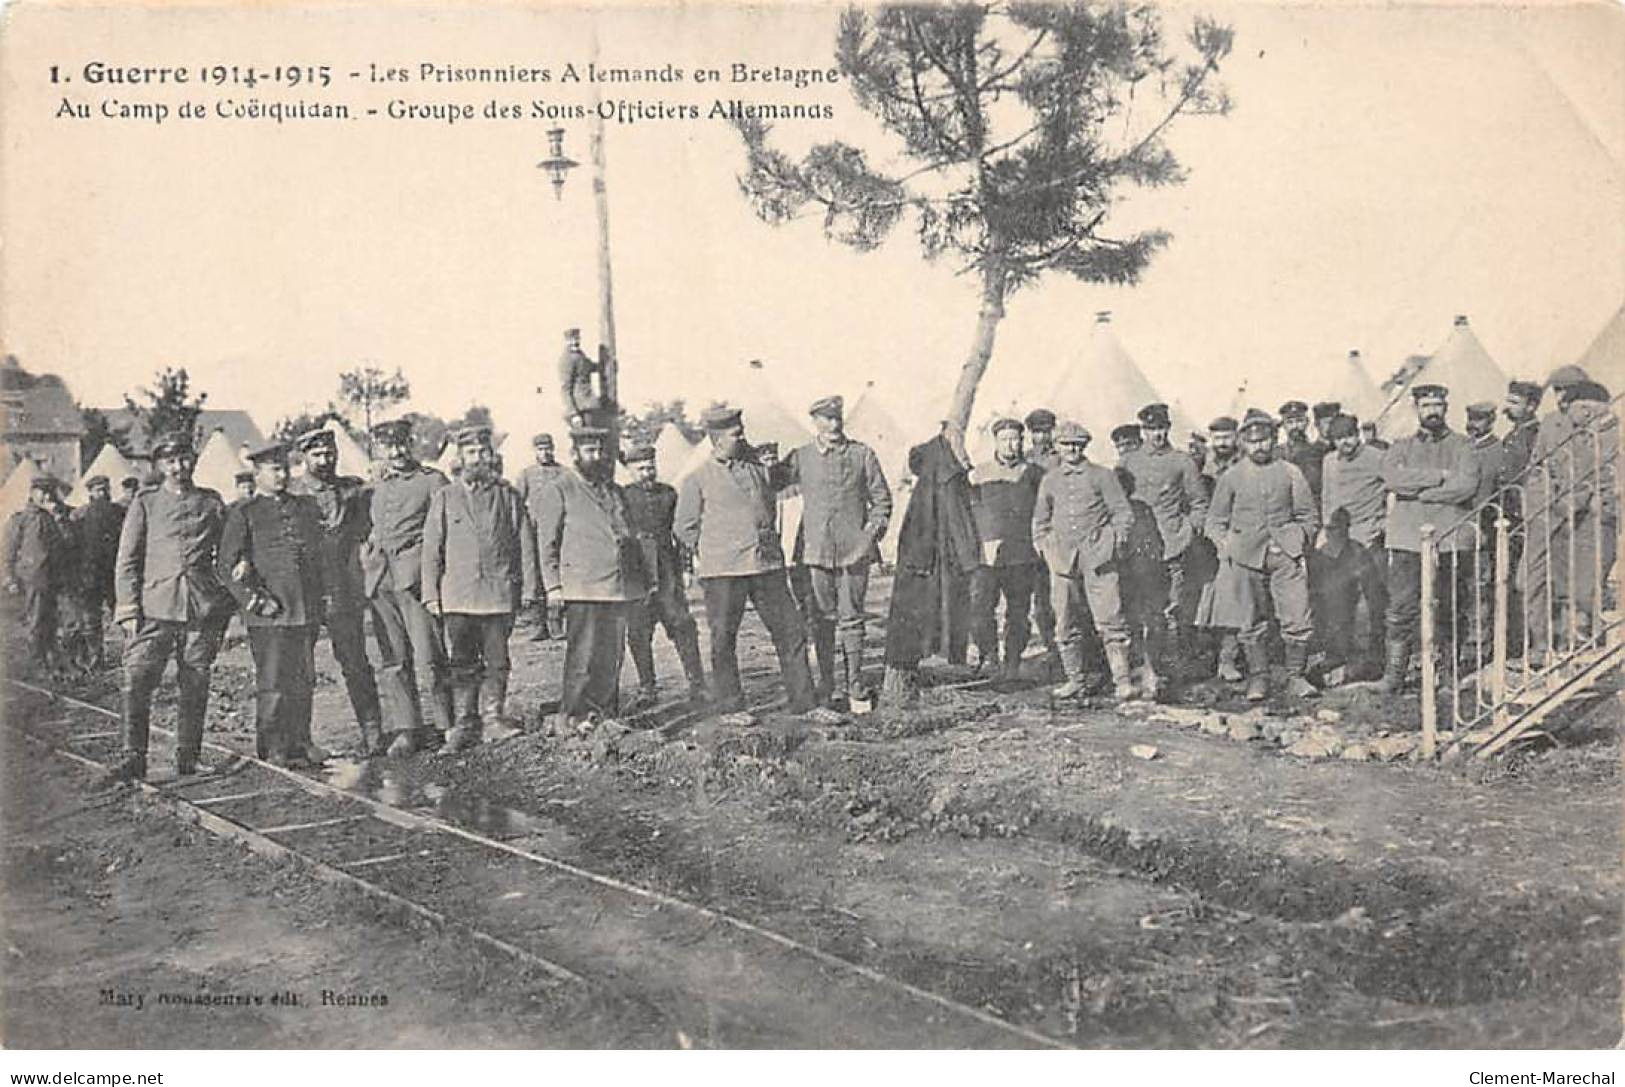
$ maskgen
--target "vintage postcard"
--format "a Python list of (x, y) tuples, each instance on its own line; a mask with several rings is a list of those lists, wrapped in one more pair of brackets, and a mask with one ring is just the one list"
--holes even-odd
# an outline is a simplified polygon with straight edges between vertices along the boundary
[[(16, 0), (0, 11), (0, 508), (4, 520), (0, 1036), (6, 1050), (663, 1049), (1600, 1049), (1621, 1034), (1620, 391), (1625, 384), (1625, 16), (1617, 4), (965, 2), (897, 4), (84, 3)], [(1543, 1083), (1613, 1083), (1608, 1064), (1535, 1059)]]

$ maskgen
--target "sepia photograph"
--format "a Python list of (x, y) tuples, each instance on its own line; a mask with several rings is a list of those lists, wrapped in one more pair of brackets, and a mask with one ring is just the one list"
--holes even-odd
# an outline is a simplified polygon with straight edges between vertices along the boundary
[[(1616, 3), (933, 0), (921, 3), (173, 2), (17, 0), (0, 7), (0, 1038), (13, 1083), (162, 1082), (163, 1053), (198, 1050), (216, 1082), (224, 1051), (1033, 1050), (1248, 1051), (1248, 1075), (1285, 1079), (1283, 1050), (1526, 1051), (1473, 1064), (1473, 1084), (1613, 1084), (1622, 1029), (1621, 390), (1625, 388), (1625, 10)], [(66, 1079), (72, 1056), (114, 1051), (135, 1079)], [(457, 1065), (400, 1065), (402, 1082), (441, 1082)]]

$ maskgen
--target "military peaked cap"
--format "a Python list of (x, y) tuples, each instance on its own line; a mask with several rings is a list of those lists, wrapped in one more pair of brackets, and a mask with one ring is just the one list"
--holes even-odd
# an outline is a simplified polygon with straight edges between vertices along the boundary
[(1089, 431), (1082, 425), (1069, 420), (1061, 423), (1055, 428), (1054, 441), (1061, 445), (1074, 444), (1081, 445), (1089, 443), (1092, 437)]
[(533, 436), (532, 443), (533, 447), (538, 448), (545, 448), (552, 449), (555, 445), (555, 441), (552, 433), (540, 432)]
[(107, 476), (99, 474), (89, 477), (83, 482), (87, 490), (98, 485), (105, 486), (109, 485), (109, 480)]
[(1356, 436), (1359, 432), (1359, 425), (1356, 416), (1341, 413), (1334, 416), (1326, 423), (1325, 430), (1327, 438), (1334, 441), (1342, 438)]
[(1226, 415), (1215, 418), (1208, 426), (1208, 431), (1216, 433), (1235, 432), (1239, 429), (1237, 421), (1232, 417)]
[(1137, 424), (1124, 424), (1116, 427), (1110, 432), (1110, 437), (1113, 443), (1120, 443), (1124, 441), (1141, 441), (1141, 427)]
[(1249, 409), (1245, 415), (1240, 428), (1243, 433), (1264, 428), (1272, 433), (1278, 426), (1278, 422), (1267, 413), (1257, 409)]
[(1565, 365), (1554, 370), (1547, 382), (1548, 386), (1561, 390), (1590, 380), (1589, 374), (1582, 368), (1576, 365)]
[(1495, 405), (1488, 402), (1477, 402), (1467, 406), (1466, 413), (1468, 418), (1494, 418), (1496, 411)]
[(410, 441), (412, 434), (412, 427), (410, 421), (403, 419), (382, 422), (374, 425), (371, 432), (374, 438), (382, 442), (396, 444), (405, 444)]
[(722, 406), (705, 409), (701, 417), (701, 424), (707, 431), (715, 431), (726, 430), (741, 424), (742, 418), (742, 409)]
[(491, 439), (491, 428), (483, 425), (467, 425), (457, 429), (452, 436), (453, 443), (459, 447), (474, 445), (490, 445)]
[(1442, 385), (1432, 383), (1416, 385), (1411, 388), (1411, 394), (1414, 401), (1420, 401), (1426, 399), (1448, 399), (1448, 389)]
[(809, 414), (815, 416), (824, 415), (838, 418), (842, 416), (844, 408), (844, 400), (839, 394), (820, 398), (812, 403), (809, 409)]
[[(1292, 418), (1307, 417), (1309, 412), (1308, 404), (1300, 400), (1290, 400), (1280, 405), (1279, 414), (1282, 419)], [(1243, 426), (1247, 425), (1244, 421)]]
[(1314, 420), (1330, 419), (1341, 413), (1342, 405), (1336, 401), (1323, 401), (1315, 404), (1312, 410)]
[(300, 451), (308, 451), (321, 447), (325, 447), (336, 450), (336, 436), (334, 432), (324, 427), (318, 427), (307, 431), (295, 438), (295, 444)]
[(624, 463), (629, 464), (644, 462), (651, 462), (655, 461), (656, 451), (652, 445), (645, 443), (641, 443), (630, 448), (624, 453), (623, 458)]
[(1057, 423), (1057, 418), (1054, 412), (1045, 408), (1037, 408), (1029, 412), (1025, 417), (1025, 425), (1029, 430), (1046, 431), (1054, 430)]
[(1136, 414), (1142, 428), (1165, 429), (1171, 426), (1169, 407), (1165, 404), (1161, 403), (1154, 403), (1143, 406)]
[(54, 477), (48, 474), (41, 474), (34, 477), (30, 482), (29, 487), (31, 491), (44, 491), (55, 494), (63, 485)]
[(990, 429), (992, 434), (996, 435), (1003, 431), (1014, 430), (1019, 432), (1024, 430), (1024, 423), (1012, 417), (1000, 417), (993, 422)]
[(608, 438), (610, 432), (607, 428), (598, 426), (584, 425), (571, 428), (570, 434), (572, 441), (577, 444), (587, 441), (597, 440), (601, 441)]
[(1518, 380), (1512, 380), (1508, 386), (1508, 393), (1514, 395), (1538, 405), (1543, 398), (1544, 390), (1538, 383)]
[(154, 442), (151, 449), (151, 455), (154, 459), (179, 454), (188, 454), (193, 452), (193, 438), (188, 432), (178, 431), (159, 436)]
[(289, 449), (286, 443), (271, 441), (246, 451), (245, 457), (252, 464), (257, 465), (269, 462), (286, 464), (289, 458)]

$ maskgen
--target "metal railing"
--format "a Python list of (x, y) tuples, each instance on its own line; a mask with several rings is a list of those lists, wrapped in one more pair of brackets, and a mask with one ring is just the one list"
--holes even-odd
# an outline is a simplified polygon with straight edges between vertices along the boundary
[(1442, 712), (1451, 728), (1450, 751), (1473, 745), (1484, 758), (1500, 752), (1625, 655), (1625, 620), (1609, 597), (1606, 579), (1618, 551), (1621, 480), (1619, 470), (1621, 397), (1615, 396), (1603, 412), (1575, 427), (1559, 444), (1536, 455), (1523, 473), (1443, 530), (1423, 527), (1421, 550), (1421, 755), (1431, 757), (1436, 751)]

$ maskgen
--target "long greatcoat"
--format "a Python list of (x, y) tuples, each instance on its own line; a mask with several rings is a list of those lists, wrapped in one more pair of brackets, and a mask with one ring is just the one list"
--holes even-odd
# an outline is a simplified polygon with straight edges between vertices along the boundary
[(953, 614), (950, 595), (979, 564), (980, 547), (972, 506), (968, 470), (941, 435), (910, 450), (909, 471), (917, 479), (900, 527), (895, 576), (887, 626), (885, 661), (891, 667), (914, 668), (922, 658), (948, 643)]

